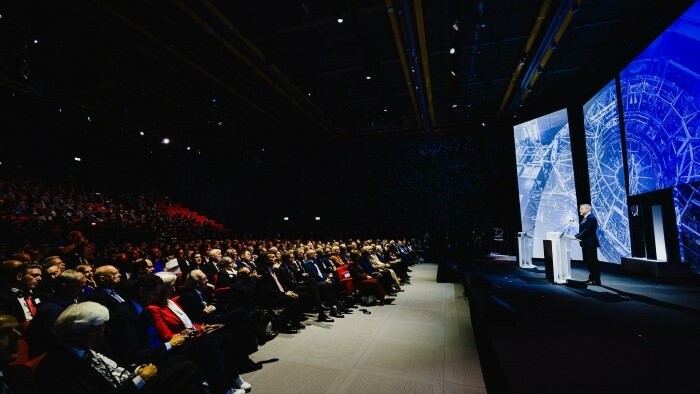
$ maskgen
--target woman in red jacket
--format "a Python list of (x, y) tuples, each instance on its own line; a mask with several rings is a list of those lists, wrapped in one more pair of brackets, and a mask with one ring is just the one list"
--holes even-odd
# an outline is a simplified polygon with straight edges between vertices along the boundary
[[(260, 368), (256, 365), (252, 366), (252, 362), (242, 349), (241, 344), (236, 339), (236, 334), (232, 330), (225, 328), (223, 324), (200, 325), (194, 324), (176, 302), (171, 299), (175, 294), (176, 290), (177, 275), (167, 272), (160, 272), (156, 274), (162, 279), (164, 284), (158, 298), (153, 303), (147, 307), (153, 318), (155, 327), (161, 339), (166, 341), (176, 334), (183, 332), (190, 336), (209, 335), (215, 335), (220, 344), (228, 365), (233, 371), (248, 371)], [(244, 381), (238, 374), (233, 384), (237, 389), (248, 390), (252, 387), (249, 383)]]

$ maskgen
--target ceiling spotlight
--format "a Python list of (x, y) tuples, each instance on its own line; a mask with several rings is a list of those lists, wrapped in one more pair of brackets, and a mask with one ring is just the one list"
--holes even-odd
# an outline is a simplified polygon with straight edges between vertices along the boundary
[(170, 143), (170, 139), (166, 137), (167, 138), (163, 138), (162, 143), (162, 144), (166, 145)]
[(386, 105), (383, 110), (383, 112), (388, 112), (388, 108)]
[(453, 70), (450, 71), (450, 72), (452, 76), (456, 76), (456, 72)]
[(220, 120), (217, 124), (219, 125), (217, 126), (222, 126), (223, 124), (222, 120), (221, 122)]
[(34, 44), (38, 44), (40, 42), (36, 39), (34, 40), (33, 41)]
[(486, 127), (486, 123), (484, 122), (482, 122), (481, 126), (484, 127)]
[(450, 48), (449, 52), (452, 56), (453, 53), (454, 55), (456, 51), (454, 47)]
[(146, 134), (142, 131), (139, 132), (140, 136), (144, 136)]
[(372, 76), (370, 75), (366, 75), (366, 79), (369, 80), (373, 79), (372, 78)]
[(308, 96), (311, 96), (312, 95), (311, 92), (308, 92)]
[(187, 151), (190, 151), (191, 149), (190, 145), (189, 147), (188, 145), (186, 148)]
[(92, 121), (91, 116), (87, 116), (87, 121), (90, 122)]
[(457, 103), (453, 103), (452, 106), (452, 108), (457, 108), (458, 106), (458, 104)]
[(212, 98), (212, 100), (211, 100), (213, 104), (216, 104), (217, 103), (217, 99), (216, 98)]
[(345, 21), (344, 20), (342, 17), (338, 17), (337, 19), (337, 23), (340, 24), (341, 24)]
[(62, 108), (58, 108), (58, 112), (61, 113), (62, 113)]
[(79, 162), (81, 161), (81, 158), (76, 156), (75, 158), (74, 156), (74, 161)]
[(459, 29), (459, 21), (457, 20), (456, 19), (453, 23), (452, 28), (456, 31), (460, 30)]

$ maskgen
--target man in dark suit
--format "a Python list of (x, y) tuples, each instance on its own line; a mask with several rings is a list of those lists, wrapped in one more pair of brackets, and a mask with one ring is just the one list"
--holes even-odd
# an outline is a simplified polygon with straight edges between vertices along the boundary
[(601, 285), (600, 274), (600, 266), (597, 257), (597, 249), (600, 245), (597, 235), (598, 224), (596, 218), (591, 212), (591, 204), (581, 204), (579, 210), (582, 219), (579, 225), (579, 232), (575, 236), (581, 244), (583, 255), (583, 260), (589, 270), (589, 277), (588, 284)]
[(19, 341), (22, 335), (19, 331), (20, 328), (17, 320), (14, 316), (0, 311), (0, 393), (7, 393), (21, 394), (26, 393), (38, 393), (39, 389), (32, 375), (30, 368), (22, 363), (16, 364), (10, 364), (16, 360), (19, 347)]
[(42, 387), (45, 393), (162, 393), (166, 392), (193, 393), (199, 392), (203, 379), (197, 367), (191, 361), (183, 361), (162, 371), (152, 364), (146, 364), (134, 369), (124, 364), (117, 363), (103, 354), (94, 351), (93, 348), (102, 336), (105, 324), (109, 319), (109, 312), (105, 306), (92, 302), (70, 305), (57, 319), (56, 330), (62, 346), (52, 349), (38, 366), (35, 374), (36, 380)]

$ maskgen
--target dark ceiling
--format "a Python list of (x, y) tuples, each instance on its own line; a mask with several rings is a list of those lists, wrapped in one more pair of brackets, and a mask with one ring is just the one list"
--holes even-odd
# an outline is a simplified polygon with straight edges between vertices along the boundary
[(11, 95), (22, 95), (39, 106), (101, 123), (86, 138), (129, 143), (140, 132), (159, 138), (169, 136), (177, 146), (220, 152), (240, 145), (304, 143), (364, 136), (444, 130), (469, 130), (482, 125), (509, 125), (587, 98), (604, 85), (692, 1), (624, 0), (467, 0), (280, 0), (176, 0), (170, 1), (26, 0), (5, 3), (0, 10), (0, 82), (5, 103)]

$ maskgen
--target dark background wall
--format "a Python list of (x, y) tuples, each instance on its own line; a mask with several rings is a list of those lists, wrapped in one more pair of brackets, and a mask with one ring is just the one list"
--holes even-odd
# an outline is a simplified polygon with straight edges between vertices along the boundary
[(177, 140), (167, 147), (151, 136), (144, 136), (98, 119), (86, 120), (82, 116), (27, 97), (7, 97), (1, 111), (6, 123), (5, 142), (0, 148), (3, 163), (0, 168), (3, 174), (46, 179), (88, 186), (105, 191), (139, 191), (157, 194), (183, 204), (231, 228), (237, 236), (392, 236), (422, 237), (426, 233), (460, 247), (471, 242), (475, 234), (488, 241), (496, 227), (503, 229), (507, 241), (495, 246), (506, 252), (519, 226), (512, 129), (508, 127), (352, 138), (292, 146), (271, 143), (265, 146), (237, 146), (234, 137), (225, 154), (194, 150), (187, 151)]

